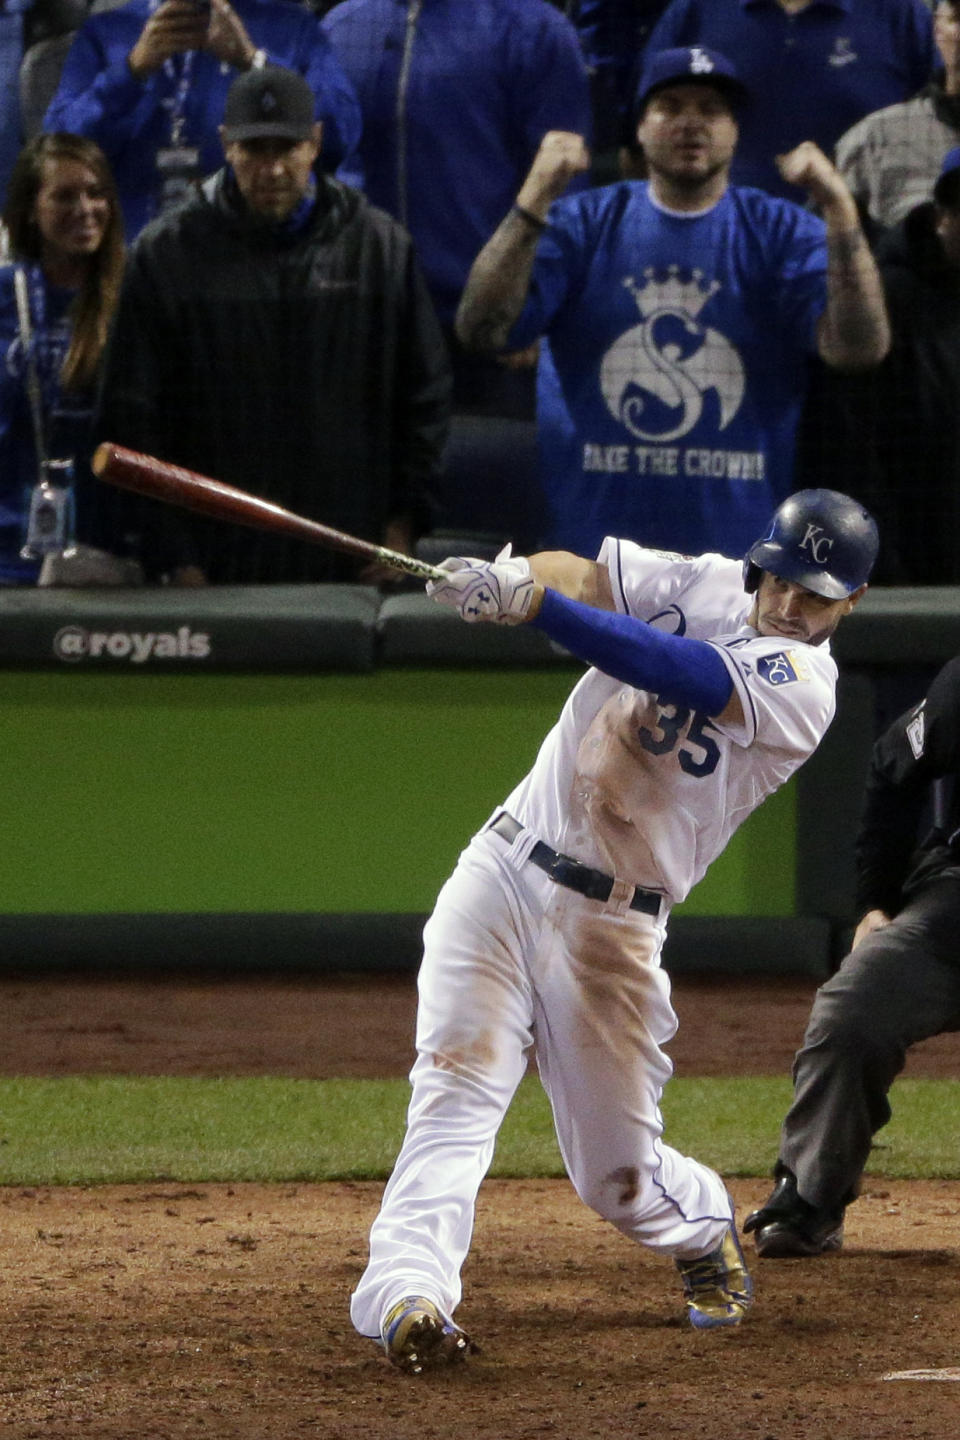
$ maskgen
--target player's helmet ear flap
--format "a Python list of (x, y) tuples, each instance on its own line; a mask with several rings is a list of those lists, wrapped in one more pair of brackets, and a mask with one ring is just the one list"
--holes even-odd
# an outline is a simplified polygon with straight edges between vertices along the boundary
[(844, 599), (867, 581), (877, 556), (880, 541), (874, 519), (860, 503), (843, 494), (828, 489), (809, 489), (792, 494), (774, 513), (767, 533), (752, 545), (744, 558), (743, 573), (744, 590), (752, 594), (759, 587), (761, 572), (765, 570), (831, 600)]

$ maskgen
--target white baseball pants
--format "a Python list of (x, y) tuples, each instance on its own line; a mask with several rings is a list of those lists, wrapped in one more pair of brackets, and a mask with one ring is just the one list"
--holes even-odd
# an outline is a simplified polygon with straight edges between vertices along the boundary
[(663, 1144), (659, 1101), (673, 1067), (662, 1049), (676, 1031), (667, 975), (658, 967), (665, 925), (626, 907), (633, 888), (618, 884), (605, 904), (557, 885), (525, 859), (535, 839), (523, 831), (511, 845), (495, 833), (483, 832), (472, 841), (442, 891), (424, 933), (414, 1066), (406, 1135), (371, 1232), (369, 1264), (351, 1300), (351, 1319), (361, 1335), (378, 1336), (384, 1311), (405, 1295), (425, 1296), (451, 1317), (461, 1297), (460, 1272), (471, 1242), (476, 1194), (492, 1159), (496, 1135), (535, 1044), (540, 1077), (550, 1101), (563, 1162), (580, 1198), (626, 1235), (667, 1255), (691, 1258), (706, 1254), (720, 1242), (732, 1214), (723, 1182), (713, 1170)]

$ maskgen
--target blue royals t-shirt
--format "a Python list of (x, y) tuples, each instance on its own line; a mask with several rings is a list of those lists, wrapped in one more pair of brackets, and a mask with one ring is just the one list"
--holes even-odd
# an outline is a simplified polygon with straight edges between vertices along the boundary
[(793, 489), (795, 436), (805, 393), (808, 358), (816, 347), (816, 324), (826, 304), (826, 246), (823, 222), (793, 204), (751, 189), (730, 188), (711, 210), (694, 216), (666, 212), (653, 203), (646, 182), (624, 182), (556, 202), (537, 252), (527, 302), (510, 336), (509, 348), (519, 348), (544, 335), (538, 378), (538, 421), (549, 530), (544, 543), (592, 557), (607, 534), (636, 540), (646, 546), (696, 554), (713, 551), (738, 557), (760, 536), (774, 507)]
[(816, 346), (816, 325), (826, 303), (826, 239), (822, 221), (793, 204), (754, 190), (730, 189), (709, 212), (683, 217), (656, 207), (646, 184), (627, 181), (556, 202), (538, 249), (526, 305), (509, 338), (512, 349), (544, 336), (538, 378), (538, 421), (550, 531), (544, 543), (593, 557), (608, 534), (687, 554), (743, 554), (759, 535), (777, 504), (792, 490), (794, 441), (806, 387), (807, 360)]

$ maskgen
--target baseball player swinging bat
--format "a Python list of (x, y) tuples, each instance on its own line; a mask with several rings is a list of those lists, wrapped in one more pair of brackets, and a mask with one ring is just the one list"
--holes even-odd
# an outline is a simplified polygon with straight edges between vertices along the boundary
[(426, 580), (444, 579), (444, 572), (429, 563), (353, 536), (296, 514), (266, 499), (190, 470), (110, 442), (104, 442), (97, 447), (92, 459), (92, 468), (99, 480), (222, 520), (287, 535), (388, 566)]

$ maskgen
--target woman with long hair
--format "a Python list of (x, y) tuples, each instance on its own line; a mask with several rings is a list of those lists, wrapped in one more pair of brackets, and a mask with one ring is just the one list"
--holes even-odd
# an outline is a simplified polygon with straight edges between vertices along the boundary
[(56, 462), (73, 462), (79, 527), (84, 529), (84, 501), (94, 491), (88, 470), (92, 412), (100, 363), (117, 298), (124, 264), (123, 223), (112, 174), (104, 154), (94, 142), (75, 135), (58, 133), (37, 135), (22, 149), (10, 177), (2, 216), (10, 262), (0, 267), (0, 585), (34, 583), (43, 553), (29, 537), (31, 501), (36, 505), (36, 486), (44, 476), (66, 482), (59, 490), (69, 490), (69, 470)]

